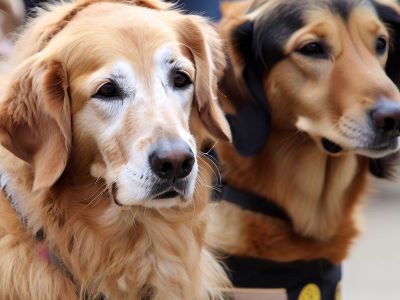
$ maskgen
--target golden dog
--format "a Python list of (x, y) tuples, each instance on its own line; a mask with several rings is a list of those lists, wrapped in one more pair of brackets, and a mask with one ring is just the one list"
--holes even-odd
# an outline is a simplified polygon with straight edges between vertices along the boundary
[(356, 210), (366, 189), (369, 170), (383, 178), (388, 172), (383, 158), (398, 152), (400, 129), (400, 94), (396, 86), (400, 81), (400, 16), (398, 8), (391, 1), (345, 0), (309, 0), (305, 1), (260, 0), (240, 2), (223, 6), (224, 16), (219, 28), (227, 46), (231, 64), (221, 85), (223, 105), (231, 124), (234, 146), (224, 143), (216, 146), (226, 184), (221, 195), (223, 200), (212, 220), (220, 231), (213, 242), (226, 253), (232, 256), (228, 261), (236, 285), (245, 287), (286, 288), (290, 299), (297, 299), (305, 283), (325, 282), (320, 273), (332, 272), (336, 274), (329, 291), (322, 291), (322, 299), (330, 299), (340, 278), (338, 267), (348, 253), (350, 245), (358, 232)]
[(0, 200), (0, 299), (74, 299), (78, 298), (137, 299), (204, 299), (220, 297), (219, 288), (228, 284), (223, 270), (205, 245), (204, 236), (207, 225), (208, 186), (211, 175), (206, 160), (199, 157), (199, 149), (210, 136), (230, 140), (229, 127), (217, 102), (216, 87), (225, 63), (221, 44), (215, 31), (200, 17), (182, 15), (163, 2), (152, 0), (113, 1), (80, 0), (49, 7), (30, 23), (19, 39), (16, 52), (3, 76), (9, 79), (3, 84), (0, 111), (0, 141), (3, 146), (0, 159), (2, 194)]

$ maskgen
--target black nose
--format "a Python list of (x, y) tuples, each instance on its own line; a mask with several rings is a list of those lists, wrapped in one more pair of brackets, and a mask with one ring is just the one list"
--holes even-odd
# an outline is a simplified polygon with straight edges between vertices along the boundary
[(184, 178), (190, 174), (193, 168), (195, 161), (193, 153), (190, 147), (184, 142), (180, 140), (161, 140), (155, 147), (154, 151), (150, 154), (149, 158), (149, 162), (152, 170), (159, 178), (173, 180)]
[(395, 137), (400, 136), (400, 103), (385, 100), (379, 102), (371, 112), (372, 121), (376, 128), (380, 130), (384, 135)]

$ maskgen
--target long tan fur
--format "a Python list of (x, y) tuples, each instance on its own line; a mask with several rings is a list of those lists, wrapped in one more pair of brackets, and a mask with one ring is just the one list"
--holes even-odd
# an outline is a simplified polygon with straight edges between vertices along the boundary
[[(144, 147), (164, 134), (176, 134), (175, 121), (186, 128), (185, 121), (173, 119), (174, 107), (166, 108), (161, 119), (152, 114), (151, 103), (144, 113), (133, 112), (118, 132), (108, 140), (95, 140), (102, 132), (92, 136), (92, 130), (108, 129), (101, 121), (107, 118), (102, 114), (98, 119), (89, 114), (84, 115), (91, 95), (85, 83), (99, 67), (121, 57), (127, 58), (135, 66), (144, 68), (138, 74), (146, 75), (154, 63), (146, 57), (161, 43), (178, 41), (183, 47), (176, 50), (194, 63), (196, 69), (195, 102), (190, 119), (190, 130), (199, 151), (205, 140), (213, 136), (229, 139), (229, 128), (216, 102), (217, 67), (222, 69), (224, 62), (220, 43), (212, 28), (200, 17), (184, 16), (158, 1), (83, 1), (51, 7), (28, 25), (17, 44), (17, 51), (5, 73), (10, 75), (4, 84), (0, 112), (0, 139), (2, 146), (0, 156), (2, 194), (0, 200), (0, 299), (73, 299), (103, 295), (110, 299), (206, 299), (220, 297), (220, 287), (227, 286), (227, 277), (203, 240), (207, 225), (210, 176), (211, 170), (205, 158), (198, 157), (199, 171), (192, 205), (155, 208), (140, 206), (119, 206), (114, 203), (110, 185), (104, 178), (122, 167), (128, 154), (127, 149), (139, 132), (140, 127), (150, 127), (161, 122), (163, 130), (157, 130), (139, 145)], [(168, 34), (154, 35), (152, 41), (141, 39), (141, 33), (149, 30), (142, 13), (158, 19)], [(63, 268), (42, 258), (40, 254), (46, 247), (59, 258), (74, 278), (69, 278)], [(129, 43), (145, 50), (143, 55), (129, 51)], [(43, 228), (46, 238), (40, 243), (34, 235)], [(181, 29), (190, 28), (198, 33), (193, 37)], [(102, 44), (112, 47), (103, 51)], [(99, 120), (96, 124), (87, 120)]]

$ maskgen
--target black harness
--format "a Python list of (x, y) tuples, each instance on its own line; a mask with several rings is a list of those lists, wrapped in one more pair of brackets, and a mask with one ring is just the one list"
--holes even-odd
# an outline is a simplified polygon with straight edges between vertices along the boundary
[[(251, 257), (228, 256), (226, 261), (227, 270), (234, 286), (242, 288), (285, 289), (289, 300), (317, 299), (328, 300), (336, 300), (337, 295), (341, 278), (341, 266), (335, 265), (326, 260), (321, 259), (308, 261), (294, 261), (285, 263)], [(215, 194), (216, 201), (225, 201), (250, 211), (286, 221), (291, 223), (290, 217), (284, 210), (272, 201), (246, 192), (243, 192), (227, 184), (222, 184)]]
[(291, 222), (290, 218), (287, 214), (286, 211), (272, 201), (247, 192), (243, 192), (227, 184), (224, 184), (219, 187), (217, 192), (215, 192), (215, 199), (220, 200), (226, 201), (241, 207), (242, 209), (249, 210), (254, 212), (259, 213), (272, 217), (281, 219), (286, 221)]
[[(285, 263), (248, 257), (243, 257), (231, 256), (226, 261), (229, 273), (234, 286), (244, 288), (285, 289), (287, 294), (288, 300), (301, 300), (305, 299), (326, 300), (335, 300), (339, 291), (339, 285), (341, 278), (341, 266), (337, 266), (332, 264), (326, 260), (296, 261)], [(308, 298), (301, 298), (302, 294), (309, 295)]]

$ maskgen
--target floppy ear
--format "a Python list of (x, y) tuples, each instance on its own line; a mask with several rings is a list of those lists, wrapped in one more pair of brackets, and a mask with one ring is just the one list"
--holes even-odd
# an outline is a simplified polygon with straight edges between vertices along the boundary
[[(384, 4), (377, 1), (373, 1), (380, 19), (383, 21), (388, 28), (391, 35), (391, 42), (386, 68), (386, 73), (396, 85), (400, 86), (400, 7), (396, 8)], [(399, 154), (395, 154), (382, 159), (370, 159), (370, 172), (375, 176), (379, 178), (390, 178), (395, 172), (395, 161), (399, 159)]]
[(70, 106), (67, 88), (67, 77), (61, 63), (57, 61), (43, 62), (31, 57), (17, 70), (16, 75), (10, 85), (0, 108), (0, 143), (17, 157), (23, 160), (31, 166), (34, 175), (32, 190), (36, 191), (43, 188), (51, 187), (58, 179), (65, 169), (71, 144), (71, 127)]
[(386, 66), (386, 71), (388, 75), (393, 81), (396, 85), (400, 85), (400, 27), (400, 5), (396, 8), (374, 1), (375, 6), (380, 19), (383, 21), (388, 28), (391, 35), (391, 43), (389, 51), (389, 54)]
[(219, 79), (222, 75), (225, 67), (225, 57), (222, 48), (222, 43), (214, 29), (202, 18), (197, 16), (186, 16), (184, 23), (179, 27), (183, 40), (183, 45), (189, 49), (195, 63), (196, 75), (194, 86), (195, 92), (195, 105), (200, 119), (203, 125), (212, 136), (221, 140), (228, 141), (232, 140), (229, 125), (218, 103), (217, 92)]
[(232, 131), (233, 143), (237, 151), (243, 156), (251, 156), (256, 154), (263, 149), (267, 141), (271, 125), (271, 117), (263, 85), (264, 75), (264, 66), (258, 62), (254, 52), (255, 46), (255, 40), (254, 23), (251, 21), (247, 21), (236, 27), (232, 32), (229, 28), (227, 40), (228, 46), (232, 60), (230, 66), (226, 71), (221, 86), (224, 93), (236, 108), (236, 114), (227, 116)]

